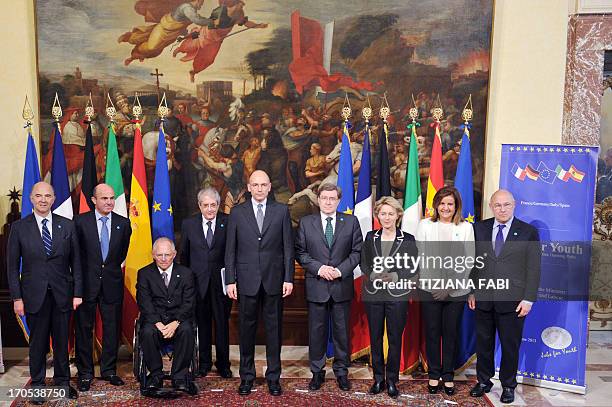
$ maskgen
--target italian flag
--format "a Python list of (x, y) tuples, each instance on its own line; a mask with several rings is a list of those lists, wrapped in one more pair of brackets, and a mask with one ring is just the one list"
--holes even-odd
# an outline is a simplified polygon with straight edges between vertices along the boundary
[(140, 125), (137, 122), (134, 137), (133, 171), (131, 182), (131, 190), (129, 215), (132, 231), (129, 247), (125, 264), (125, 287), (126, 291), (124, 297), (122, 330), (125, 338), (132, 344), (134, 322), (138, 315), (138, 308), (136, 304), (136, 283), (138, 270), (152, 262), (152, 247), (151, 226), (149, 212), (145, 166)]
[(115, 193), (115, 205), (114, 212), (115, 212), (127, 218), (128, 216), (125, 193), (121, 171), (116, 136), (113, 124), (109, 125), (109, 132), (107, 149), (106, 166), (105, 183), (111, 186)]
[(416, 125), (413, 123), (410, 140), (408, 163), (407, 162), (404, 201), (403, 205), (404, 211), (402, 222), (402, 230), (415, 236), (418, 224), (422, 216), (422, 201), (418, 157), (416, 134)]
[(426, 211), (425, 216), (429, 217), (433, 216), (433, 199), (437, 191), (444, 186), (444, 181), (442, 161), (442, 155), (440, 133), (440, 123), (437, 121), (432, 124), (435, 130), (431, 157), (426, 199)]

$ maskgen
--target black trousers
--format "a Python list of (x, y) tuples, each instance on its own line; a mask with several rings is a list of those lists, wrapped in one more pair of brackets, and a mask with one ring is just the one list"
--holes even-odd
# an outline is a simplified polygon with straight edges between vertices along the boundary
[(447, 382), (453, 381), (454, 377), (455, 362), (458, 350), (457, 346), (458, 344), (459, 332), (465, 304), (465, 296), (459, 297), (454, 297), (450, 300), (436, 301), (430, 293), (425, 291), (420, 291), (421, 299), (421, 308), (422, 312), (426, 343), (426, 353), (428, 365), (428, 374), (430, 379), (435, 380), (441, 379)]
[(334, 346), (334, 359), (332, 367), (336, 377), (347, 376), (350, 362), (349, 333), (350, 301), (335, 302), (331, 297), (327, 302), (320, 303), (316, 302), (308, 302), (309, 356), (311, 372), (318, 373), (324, 370), (326, 362), (326, 353), (329, 334), (330, 322), (331, 317), (332, 338)]
[[(399, 373), (402, 343), (402, 338), (407, 319), (408, 301), (366, 301), (364, 304), (368, 322), (370, 338), (372, 365), (375, 382), (386, 380), (396, 383), (399, 379)], [(386, 319), (386, 323), (388, 340), (388, 356), (386, 366), (384, 359), (383, 344), (385, 324)]]
[(214, 319), (215, 344), (216, 354), (216, 363), (217, 370), (230, 369), (229, 352), (229, 319), (231, 314), (232, 300), (222, 293), (221, 282), (210, 279), (209, 286), (205, 298), (198, 297), (196, 304), (196, 317), (198, 326), (199, 346), (199, 362), (200, 370), (210, 370), (212, 366), (212, 324)]
[(281, 363), (280, 358), (282, 338), (283, 299), (281, 294), (275, 295), (268, 295), (261, 284), (259, 290), (255, 296), (239, 295), (239, 302), (240, 374), (242, 380), (254, 380), (256, 376), (255, 364), (254, 362), (256, 335), (259, 310), (261, 306), (266, 335), (266, 352), (267, 368), (265, 375), (267, 380), (275, 381), (279, 380), (281, 372)]
[(476, 308), (475, 316), (476, 326), (477, 377), (479, 382), (485, 384), (491, 384), (490, 378), (495, 374), (494, 360), (495, 348), (495, 335), (497, 331), (501, 345), (502, 352), (499, 377), (502, 386), (513, 388), (517, 387), (516, 375), (519, 359), (519, 354), (525, 317), (519, 318), (517, 312), (499, 313), (493, 309), (486, 311)]
[(154, 324), (146, 323), (141, 326), (140, 333), (140, 341), (143, 351), (144, 360), (151, 377), (163, 377), (163, 366), (161, 350), (164, 345), (170, 343), (173, 345), (171, 376), (172, 380), (191, 380), (189, 373), (190, 364), (192, 360), (195, 343), (194, 332), (192, 322), (187, 321), (180, 324), (176, 330), (174, 336), (168, 339), (164, 339), (161, 333)]
[(49, 339), (51, 335), (53, 346), (54, 385), (59, 386), (65, 386), (69, 385), (70, 375), (68, 353), (68, 343), (70, 311), (61, 312), (53, 296), (52, 291), (48, 288), (41, 309), (35, 313), (26, 313), (26, 320), (30, 330), (29, 341), (29, 365), (32, 387), (45, 386), (46, 364), (46, 356), (49, 350)]
[(102, 351), (100, 359), (100, 371), (102, 377), (116, 374), (116, 370), (117, 356), (119, 344), (119, 331), (121, 326), (122, 310), (122, 302), (109, 303), (105, 303), (101, 295), (97, 300), (91, 301), (84, 301), (77, 309), (75, 313), (75, 342), (76, 362), (79, 378), (90, 379), (94, 378), (93, 345), (93, 331), (96, 315), (96, 307), (99, 307), (102, 321)]

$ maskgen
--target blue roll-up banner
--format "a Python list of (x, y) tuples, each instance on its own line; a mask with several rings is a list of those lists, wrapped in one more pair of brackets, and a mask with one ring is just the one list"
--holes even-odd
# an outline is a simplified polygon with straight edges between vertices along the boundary
[[(537, 227), (542, 245), (541, 279), (537, 300), (525, 321), (517, 375), (517, 380), (522, 383), (585, 394), (586, 359), (588, 326), (588, 288), (589, 282), (594, 200), (598, 147), (587, 146), (503, 144), (500, 174), (500, 188), (509, 190), (514, 196), (516, 204), (514, 216)], [(496, 347), (496, 369), (499, 370), (501, 351), (498, 340)]]

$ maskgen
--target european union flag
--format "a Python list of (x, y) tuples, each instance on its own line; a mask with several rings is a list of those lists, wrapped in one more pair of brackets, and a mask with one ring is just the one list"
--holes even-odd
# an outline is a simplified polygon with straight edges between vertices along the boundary
[[(472, 170), (471, 149), (469, 129), (469, 125), (463, 125), (464, 133), (462, 137), (461, 147), (455, 180), (455, 186), (461, 195), (462, 201), (462, 215), (470, 224), (475, 222), (474, 214), (475, 216)], [(475, 352), (475, 327), (474, 312), (468, 308), (466, 303), (464, 309), (459, 338), (459, 342), (456, 360), (456, 366), (458, 369), (470, 361)]]
[(339, 162), (337, 186), (341, 188), (342, 195), (337, 210), (340, 212), (352, 214), (354, 209), (354, 184), (352, 166), (352, 159), (349, 140), (346, 125), (343, 133), (341, 150)]
[(153, 200), (152, 213), (152, 230), (153, 242), (160, 237), (166, 237), (174, 241), (173, 210), (171, 204), (170, 184), (166, 148), (165, 135), (163, 129), (163, 121), (160, 125), (156, 161)]
[(541, 161), (540, 160), (537, 170), (539, 173), (539, 179), (549, 184), (553, 184), (554, 181), (557, 175), (556, 171), (554, 171), (550, 169)]

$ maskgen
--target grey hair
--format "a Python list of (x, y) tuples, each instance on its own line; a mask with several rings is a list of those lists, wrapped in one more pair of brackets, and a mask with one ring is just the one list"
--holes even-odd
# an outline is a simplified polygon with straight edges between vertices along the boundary
[(160, 237), (153, 242), (153, 246), (152, 250), (154, 254), (156, 252), (156, 248), (162, 243), (168, 243), (171, 245), (172, 251), (176, 251), (176, 248), (174, 243), (170, 238), (166, 237)]
[(220, 205), (220, 196), (219, 192), (215, 189), (211, 187), (201, 189), (198, 193), (197, 196), (198, 204), (202, 200), (204, 196), (207, 196), (214, 199), (216, 201), (217, 205)]

